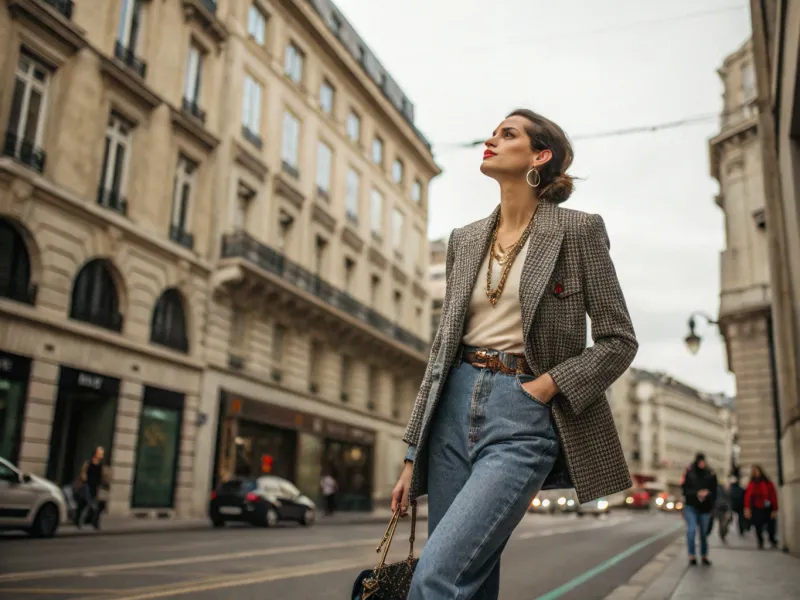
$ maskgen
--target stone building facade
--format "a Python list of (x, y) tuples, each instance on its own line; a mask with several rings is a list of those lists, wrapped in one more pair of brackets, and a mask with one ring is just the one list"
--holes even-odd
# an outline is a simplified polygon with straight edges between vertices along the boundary
[(428, 290), (430, 295), (431, 305), (431, 336), (435, 335), (440, 323), (445, 294), (446, 282), (446, 259), (448, 239), (439, 239), (430, 241), (429, 249), (430, 258), (428, 270)]
[(402, 462), (404, 424), (425, 364), (430, 312), (423, 276), (426, 268), (427, 183), (439, 172), (424, 138), (413, 125), (413, 106), (334, 6), (327, 2), (177, 0), (173, 2), (115, 0), (94, 5), (51, 0), (3, 0), (0, 9), (0, 124), (3, 142), (0, 176), (0, 453), (28, 471), (68, 484), (96, 444), (105, 446), (112, 469), (109, 514), (204, 514), (209, 491), (219, 476), (270, 471), (288, 476), (314, 496), (322, 468), (337, 468), (351, 508), (369, 507), (374, 497), (386, 496)]
[(771, 327), (771, 294), (764, 210), (765, 205), (761, 148), (759, 138), (756, 86), (752, 44), (751, 40), (725, 59), (719, 73), (724, 85), (723, 108), (720, 133), (709, 141), (711, 173), (719, 182), (720, 192), (715, 200), (725, 214), (726, 246), (721, 255), (721, 285), (719, 315), (719, 327), (726, 341), (729, 370), (736, 376), (737, 395), (736, 410), (739, 426), (738, 439), (741, 450), (740, 463), (743, 468), (743, 483), (747, 482), (750, 465), (760, 464), (767, 473), (777, 475), (776, 435), (773, 406), (776, 389), (773, 368), (773, 350)]
[(728, 476), (733, 446), (734, 421), (731, 401), (724, 397), (700, 392), (662, 373), (655, 373), (632, 367), (612, 385), (607, 394), (626, 458), (634, 481), (654, 490), (666, 491), (680, 497), (681, 479), (685, 468), (692, 462), (697, 452), (704, 452), (710, 465), (721, 480)]

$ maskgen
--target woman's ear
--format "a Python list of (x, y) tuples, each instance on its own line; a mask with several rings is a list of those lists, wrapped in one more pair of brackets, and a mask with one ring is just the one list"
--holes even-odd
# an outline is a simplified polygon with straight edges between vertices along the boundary
[(543, 166), (551, 160), (553, 156), (552, 151), (548, 149), (540, 150), (538, 154), (534, 159), (532, 167), (536, 167), (537, 168)]

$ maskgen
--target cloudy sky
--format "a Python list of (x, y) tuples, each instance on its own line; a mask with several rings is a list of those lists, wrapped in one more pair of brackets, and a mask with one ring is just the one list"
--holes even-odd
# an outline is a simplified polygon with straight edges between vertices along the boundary
[(707, 140), (717, 132), (718, 120), (713, 118), (682, 127), (641, 134), (579, 139), (587, 135), (719, 113), (723, 86), (716, 72), (725, 56), (739, 47), (749, 35), (747, 0), (558, 0), (504, 0), (493, 3), (473, 0), (407, 0), (387, 13), (386, 3), (363, 0), (336, 0), (337, 4), (416, 105), (416, 123), (433, 143), (436, 159), (445, 171), (431, 186), (429, 237), (441, 237), (456, 227), (486, 216), (499, 200), (496, 184), (479, 173), (482, 149), (458, 149), (455, 144), (486, 137), (511, 108), (528, 106), (558, 122), (575, 140), (576, 160), (570, 172), (584, 179), (566, 206), (601, 214), (607, 223), (615, 260), (641, 344), (635, 366), (665, 371), (702, 390), (735, 393), (735, 379), (726, 370), (724, 346), (716, 329), (702, 325), (699, 332), (704, 338), (698, 357), (689, 356), (683, 344), (688, 315), (697, 309), (716, 316), (719, 290), (719, 253), (724, 247), (723, 215), (713, 202), (718, 186), (709, 175)]

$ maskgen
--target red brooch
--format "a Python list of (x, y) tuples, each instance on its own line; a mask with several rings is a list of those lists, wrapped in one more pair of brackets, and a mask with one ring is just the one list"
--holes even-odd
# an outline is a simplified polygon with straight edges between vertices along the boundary
[(564, 290), (562, 285), (560, 282), (555, 285), (553, 292), (553, 293), (557, 295), (562, 293)]

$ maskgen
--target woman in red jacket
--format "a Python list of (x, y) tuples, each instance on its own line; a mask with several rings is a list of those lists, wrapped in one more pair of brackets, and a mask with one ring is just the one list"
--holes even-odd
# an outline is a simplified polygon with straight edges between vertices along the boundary
[(745, 492), (744, 507), (745, 517), (750, 520), (755, 529), (759, 548), (763, 548), (763, 531), (765, 526), (773, 549), (777, 547), (776, 532), (776, 521), (778, 506), (777, 493), (774, 485), (758, 465), (753, 465), (751, 473), (751, 479)]

